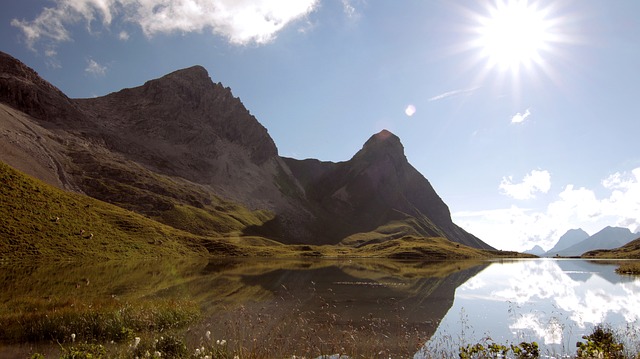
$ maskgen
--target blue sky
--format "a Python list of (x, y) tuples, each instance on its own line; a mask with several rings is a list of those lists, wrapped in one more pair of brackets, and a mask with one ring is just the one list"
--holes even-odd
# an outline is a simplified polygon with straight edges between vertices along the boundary
[(223, 82), (268, 130), (283, 156), (338, 161), (348, 160), (372, 134), (386, 127), (402, 139), (408, 159), (431, 183), (450, 208), (455, 222), (499, 249), (525, 250), (537, 244), (548, 250), (567, 229), (582, 228), (592, 235), (609, 224), (640, 231), (640, 151), (637, 146), (640, 123), (636, 104), (640, 96), (640, 2), (633, 0), (518, 1), (500, 0), (461, 1), (273, 0), (31, 0), (3, 2), (0, 18), (0, 49), (18, 58), (71, 97), (92, 97), (139, 85), (173, 71), (197, 64), (205, 66), (214, 82)]

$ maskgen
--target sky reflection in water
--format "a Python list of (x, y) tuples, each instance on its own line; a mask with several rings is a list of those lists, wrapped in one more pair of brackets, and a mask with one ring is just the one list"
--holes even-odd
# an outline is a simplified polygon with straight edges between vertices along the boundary
[(638, 329), (640, 316), (640, 279), (615, 274), (616, 265), (596, 261), (543, 259), (539, 260), (526, 260), (504, 263), (494, 263), (466, 282), (457, 289), (454, 303), (428, 345), (441, 345), (449, 341), (454, 349), (462, 342), (474, 344), (488, 338), (499, 343), (518, 343), (522, 341), (536, 341), (550, 351), (558, 353), (575, 352), (575, 344), (585, 334), (589, 334), (594, 325), (605, 323), (614, 328), (626, 328), (628, 323)]

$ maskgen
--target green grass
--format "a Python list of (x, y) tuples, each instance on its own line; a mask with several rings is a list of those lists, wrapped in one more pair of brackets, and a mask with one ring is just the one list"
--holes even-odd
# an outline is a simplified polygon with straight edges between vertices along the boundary
[(603, 250), (595, 250), (584, 253), (581, 257), (584, 258), (598, 258), (621, 259), (623, 258), (628, 259), (640, 259), (640, 238), (628, 243), (621, 247), (615, 249)]
[(440, 237), (431, 237), (427, 238), (412, 236), (404, 236), (404, 237), (366, 245), (362, 245), (354, 249), (353, 253), (358, 256), (365, 257), (384, 257), (394, 259), (455, 259), (486, 258), (490, 257), (487, 251), (481, 250), (456, 243)]
[(620, 264), (616, 271), (618, 274), (639, 275), (640, 275), (640, 261), (635, 261), (631, 262), (628, 262)]
[(163, 212), (155, 218), (160, 222), (185, 231), (199, 235), (217, 237), (232, 235), (239, 235), (246, 227), (254, 225), (258, 226), (273, 218), (272, 214), (266, 211), (250, 211), (244, 207), (228, 203), (223, 205), (211, 206), (200, 208), (182, 204), (177, 204), (171, 209)]
[(31, 256), (53, 259), (80, 258), (97, 260), (119, 258), (177, 256), (200, 256), (208, 254), (204, 245), (205, 239), (167, 226), (135, 213), (82, 195), (61, 190), (31, 178), (0, 162), (0, 217), (2, 221), (0, 228), (0, 256), (5, 259), (10, 258), (23, 258)]
[[(217, 337), (209, 331), (196, 334), (200, 339), (190, 340), (174, 330), (163, 334), (154, 333), (137, 337), (127, 337), (125, 345), (118, 345), (67, 341), (60, 346), (60, 359), (95, 358), (159, 358), (220, 359), (245, 358), (257, 359), (268, 358), (322, 358), (326, 357), (367, 358), (412, 357), (421, 347), (425, 338), (403, 326), (390, 328), (383, 322), (370, 321), (366, 328), (339, 327), (337, 320), (329, 321), (321, 327), (311, 326), (307, 323), (298, 321), (295, 316), (273, 326), (266, 314), (263, 318), (249, 318), (242, 316), (234, 322), (217, 323), (219, 328), (226, 332), (227, 336)], [(634, 359), (640, 357), (636, 343), (628, 341), (624, 333), (618, 333), (605, 326), (595, 326), (590, 334), (583, 336), (581, 341), (577, 342), (575, 353), (562, 353), (562, 358), (589, 358)], [(500, 358), (534, 359), (547, 356), (537, 342), (500, 343), (488, 338), (478, 343), (462, 343), (456, 351), (423, 352), (426, 358), (459, 358), (463, 359)], [(401, 332), (393, 338), (404, 338), (399, 342), (386, 340), (388, 330)], [(295, 337), (282, 334), (290, 330), (289, 326), (296, 328)], [(46, 357), (35, 352), (31, 359), (41, 359)], [(625, 341), (635, 348), (625, 347)]]
[(195, 321), (199, 316), (199, 309), (189, 302), (155, 300), (138, 304), (126, 302), (123, 303), (115, 299), (87, 304), (74, 299), (59, 301), (43, 300), (41, 299), (12, 304), (13, 312), (3, 315), (0, 330), (0, 338), (6, 342), (27, 342), (50, 341), (61, 343), (67, 343), (77, 340), (89, 342), (120, 342), (131, 339), (143, 332), (162, 332), (182, 328)]

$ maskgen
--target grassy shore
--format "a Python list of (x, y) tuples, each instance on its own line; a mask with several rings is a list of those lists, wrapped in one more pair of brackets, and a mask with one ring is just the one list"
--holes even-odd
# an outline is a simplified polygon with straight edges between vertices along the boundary
[[(333, 323), (324, 324), (331, 330), (332, 335), (319, 337), (316, 331), (306, 327), (307, 323), (298, 323), (292, 317), (292, 323), (297, 325), (299, 330), (296, 337), (280, 337), (282, 327), (263, 322), (243, 322), (241, 328), (235, 323), (217, 323), (225, 326), (228, 336), (217, 336), (208, 330), (196, 334), (194, 339), (188, 340), (183, 332), (172, 330), (162, 333), (156, 332), (139, 336), (129, 335), (121, 342), (88, 341), (79, 335), (70, 334), (69, 339), (59, 344), (59, 353), (46, 355), (37, 352), (29, 354), (31, 359), (57, 358), (66, 359), (112, 358), (116, 359), (131, 358), (237, 359), (244, 358), (258, 359), (283, 358), (323, 358), (327, 359), (348, 358), (412, 358), (417, 352), (421, 358), (510, 358), (527, 359), (547, 357), (638, 359), (638, 343), (630, 343), (632, 348), (625, 346), (623, 335), (605, 326), (596, 326), (576, 344), (575, 353), (548, 353), (535, 342), (499, 343), (488, 339), (475, 343), (461, 343), (456, 350), (428, 352), (422, 348), (427, 338), (421, 338), (419, 333), (409, 331), (405, 328), (391, 328), (405, 332), (403, 336), (393, 336), (404, 340), (392, 343), (385, 339), (385, 323), (370, 322), (371, 327), (378, 332), (372, 337), (370, 331), (362, 328), (335, 328)], [(253, 330), (269, 331), (268, 340), (252, 338), (246, 334)]]
[(616, 272), (620, 274), (635, 275), (640, 275), (640, 262), (636, 261), (632, 261), (634, 262), (622, 263), (616, 270)]

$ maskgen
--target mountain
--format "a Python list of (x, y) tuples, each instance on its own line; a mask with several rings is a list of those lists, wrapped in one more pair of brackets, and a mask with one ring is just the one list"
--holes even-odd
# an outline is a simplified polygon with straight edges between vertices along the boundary
[(583, 254), (582, 257), (589, 258), (617, 258), (636, 259), (640, 259), (640, 238), (638, 232), (634, 236), (639, 237), (618, 248), (611, 249), (597, 250), (590, 251)]
[(636, 234), (632, 233), (628, 228), (614, 227), (608, 226), (595, 234), (580, 242), (557, 253), (561, 256), (579, 256), (586, 252), (601, 249), (611, 249), (623, 246), (630, 241), (636, 238)]
[(545, 253), (548, 256), (554, 256), (559, 252), (583, 241), (589, 237), (588, 233), (581, 229), (570, 229), (563, 235), (559, 239), (555, 246)]
[[(395, 223), (397, 237), (409, 234), (455, 238), (456, 242), (478, 248), (492, 249), (474, 236), (466, 232), (452, 222), (449, 209), (430, 184), (407, 160), (399, 138), (387, 130), (383, 130), (367, 140), (362, 149), (346, 162), (330, 163), (308, 160), (285, 159), (295, 177), (299, 179), (307, 195), (307, 199), (318, 209), (325, 221), (320, 220), (319, 224), (331, 230), (328, 234), (332, 243), (356, 233), (371, 232), (384, 225)], [(378, 241), (356, 240), (348, 243), (361, 245)], [(410, 233), (397, 227), (407, 226), (408, 221), (412, 222)]]
[(139, 86), (92, 99), (71, 99), (21, 62), (0, 52), (0, 129), (6, 141), (0, 142), (0, 160), (54, 186), (84, 194), (138, 213), (182, 231), (211, 238), (266, 238), (284, 243), (365, 245), (406, 237), (443, 237), (458, 243), (481, 249), (493, 249), (453, 223), (448, 208), (429, 183), (407, 160), (399, 138), (386, 130), (372, 136), (350, 160), (338, 163), (282, 158), (268, 132), (232, 93), (230, 89), (212, 81), (204, 67), (197, 66), (177, 71)]
[(546, 252), (543, 248), (538, 245), (536, 245), (531, 249), (526, 251), (523, 253), (532, 254), (537, 256), (541, 256), (545, 254)]

